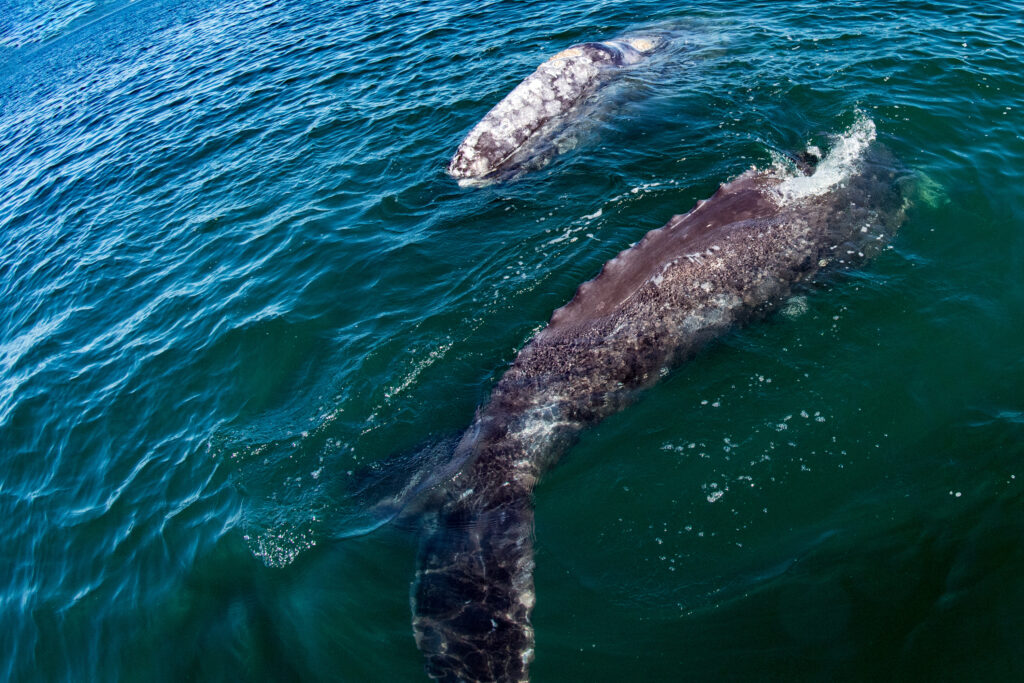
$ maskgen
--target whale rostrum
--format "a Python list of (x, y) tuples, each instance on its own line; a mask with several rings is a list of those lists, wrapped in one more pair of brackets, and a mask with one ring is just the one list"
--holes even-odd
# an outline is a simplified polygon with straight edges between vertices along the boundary
[(485, 115), (460, 144), (448, 166), (448, 173), (463, 185), (483, 184), (500, 178), (513, 176), (533, 157), (537, 147), (550, 142), (551, 129), (614, 74), (616, 69), (637, 63), (659, 48), (664, 40), (659, 37), (641, 37), (637, 36), (575, 45), (560, 52), (543, 63)]
[(458, 469), (435, 487), (425, 520), (412, 596), (414, 634), (430, 677), (442, 681), (526, 681), (535, 646), (530, 614), (535, 600), (533, 581), (533, 489), (542, 473), (569, 448), (583, 429), (626, 407), (641, 390), (728, 330), (765, 314), (788, 297), (795, 286), (827, 270), (857, 265), (877, 252), (902, 222), (905, 206), (895, 165), (887, 149), (875, 141), (873, 122), (861, 119), (808, 174), (776, 168), (744, 172), (684, 215), (678, 215), (606, 263), (518, 354), (454, 449)]

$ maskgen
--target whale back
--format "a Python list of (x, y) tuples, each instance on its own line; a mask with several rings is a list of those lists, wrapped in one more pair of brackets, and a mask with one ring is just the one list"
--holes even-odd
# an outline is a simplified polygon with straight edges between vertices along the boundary
[(447, 681), (468, 680), (525, 681), (535, 642), (529, 614), (534, 603), (532, 489), (545, 469), (555, 462), (584, 428), (629, 405), (636, 393), (707, 342), (773, 307), (789, 295), (795, 284), (835, 267), (849, 267), (874, 254), (902, 222), (904, 205), (891, 156), (874, 139), (872, 124), (846, 159), (827, 158), (811, 176), (788, 176), (770, 171), (748, 170), (685, 215), (678, 215), (608, 262), (594, 279), (582, 284), (571, 301), (554, 312), (549, 323), (520, 351), (455, 449), (460, 469), (441, 489), (436, 510), (426, 523), (412, 595), (414, 632), (432, 678)]
[[(646, 53), (623, 40), (577, 44), (558, 53), (543, 63), (488, 112), (470, 131), (457, 149), (448, 166), (448, 172), (462, 184), (480, 183), (504, 174), (513, 174), (519, 165), (530, 156), (531, 149), (542, 144), (560, 121), (606, 81), (611, 68), (631, 65), (640, 61)], [(651, 42), (647, 52), (656, 48)]]
[(566, 334), (612, 312), (637, 291), (644, 283), (654, 280), (669, 265), (681, 259), (697, 259), (712, 251), (724, 237), (738, 229), (746, 221), (770, 218), (779, 208), (764, 189), (775, 182), (770, 178), (748, 172), (720, 188), (710, 199), (699, 202), (690, 212), (672, 217), (665, 226), (648, 232), (640, 241), (605, 263), (597, 276), (581, 285), (568, 303), (554, 311), (547, 326), (539, 335), (543, 338)]

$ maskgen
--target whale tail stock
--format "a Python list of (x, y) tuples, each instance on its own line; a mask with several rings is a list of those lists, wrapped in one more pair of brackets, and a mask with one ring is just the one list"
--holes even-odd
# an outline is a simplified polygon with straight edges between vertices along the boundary
[(447, 510), (435, 518), (424, 533), (413, 592), (414, 628), (417, 645), (425, 656), (428, 676), (442, 681), (524, 681), (528, 679), (528, 667), (533, 655), (533, 630), (528, 616), (533, 604), (533, 513), (531, 497), (527, 494), (483, 510), (459, 509)]
[[(454, 458), (463, 465), (432, 498), (423, 519), (417, 567), (411, 598), (415, 640), (425, 659), (428, 676), (440, 681), (526, 681), (533, 654), (534, 635), (529, 616), (534, 603), (533, 576), (533, 489), (538, 471), (537, 463), (526, 457), (521, 419), (509, 411), (513, 407), (496, 397), (480, 412), (455, 449)], [(558, 449), (557, 437), (546, 445)]]

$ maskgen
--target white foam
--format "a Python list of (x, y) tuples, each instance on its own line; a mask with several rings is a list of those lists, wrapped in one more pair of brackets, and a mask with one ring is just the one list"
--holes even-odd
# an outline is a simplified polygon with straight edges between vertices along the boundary
[(874, 122), (865, 116), (860, 116), (847, 131), (839, 136), (832, 148), (819, 163), (814, 173), (809, 176), (800, 175), (787, 178), (776, 189), (783, 201), (787, 201), (820, 195), (846, 180), (856, 169), (865, 151), (876, 138), (876, 128)]

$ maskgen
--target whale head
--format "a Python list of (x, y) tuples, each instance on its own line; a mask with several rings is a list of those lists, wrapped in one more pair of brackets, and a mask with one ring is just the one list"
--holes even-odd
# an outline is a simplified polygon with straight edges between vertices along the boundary
[(621, 37), (598, 44), (617, 51), (615, 63), (619, 65), (630, 65), (635, 64), (645, 59), (665, 45), (665, 40), (659, 36), (649, 35), (634, 35)]
[(622, 42), (628, 45), (640, 53), (645, 54), (655, 51), (664, 44), (664, 40), (656, 36), (635, 36), (623, 38)]

